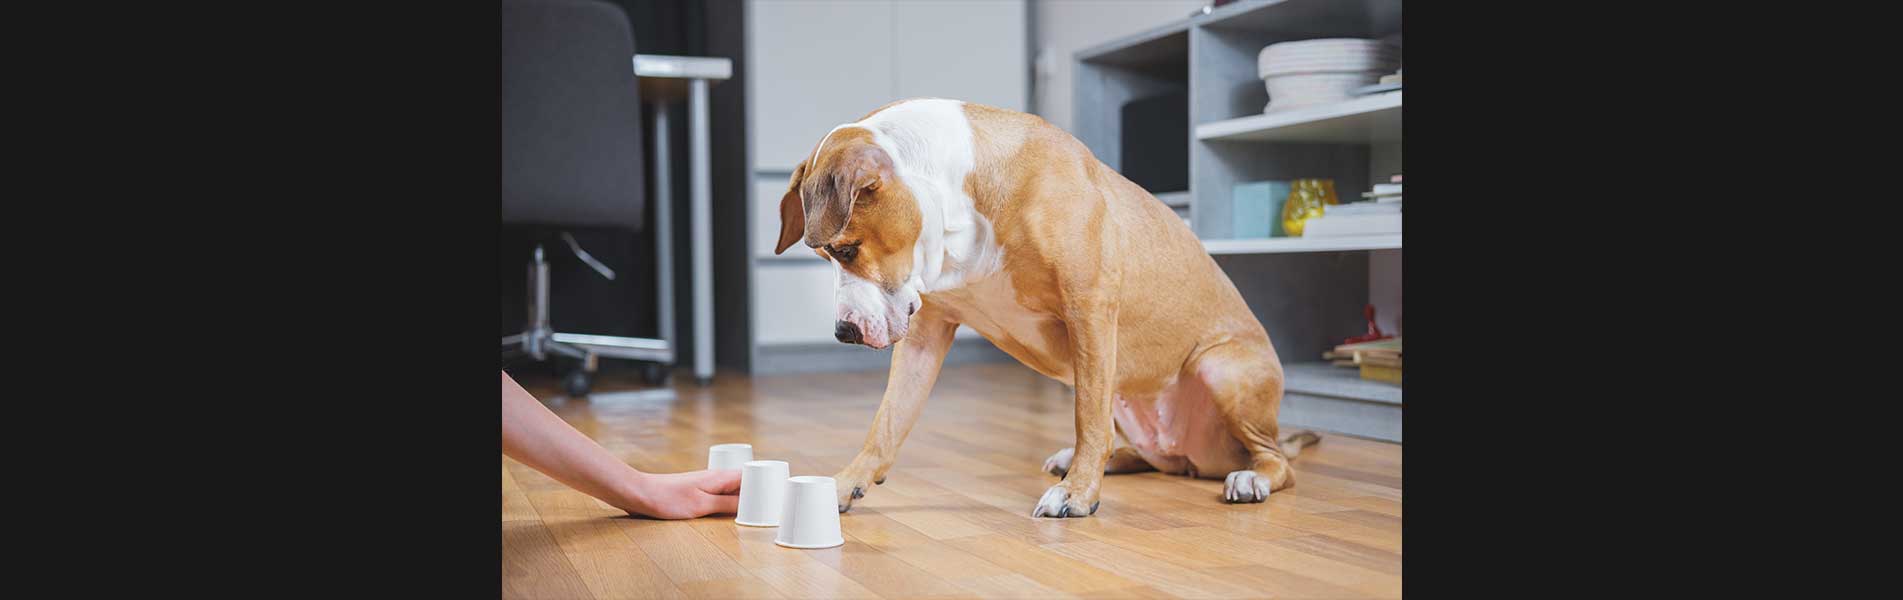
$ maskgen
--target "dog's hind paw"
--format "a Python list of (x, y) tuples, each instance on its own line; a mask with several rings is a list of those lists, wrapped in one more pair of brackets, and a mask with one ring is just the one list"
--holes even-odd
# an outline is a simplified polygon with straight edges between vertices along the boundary
[(1065, 448), (1048, 457), (1043, 466), (1044, 471), (1061, 478), (1066, 476), (1072, 462), (1074, 454), (1074, 448)]
[(1254, 470), (1238, 470), (1228, 474), (1225, 480), (1224, 491), (1224, 501), (1230, 503), (1259, 503), (1267, 500), (1270, 495), (1271, 487), (1271, 482), (1267, 477), (1259, 476)]

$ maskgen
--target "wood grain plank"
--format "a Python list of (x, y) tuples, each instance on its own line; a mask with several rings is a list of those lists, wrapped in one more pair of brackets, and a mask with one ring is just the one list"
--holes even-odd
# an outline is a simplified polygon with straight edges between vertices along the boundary
[(931, 573), (872, 547), (849, 535), (846, 542), (834, 552), (815, 553), (813, 557), (876, 594), (886, 598), (923, 598), (956, 596), (968, 594), (968, 590), (958, 587)]
[(1269, 543), (1372, 570), (1398, 576), (1402, 574), (1402, 555), (1322, 534), (1311, 535), (1271, 540)]
[(509, 462), (506, 458), (501, 470), (502, 488), (502, 521), (535, 521), (540, 519), (524, 492), (510, 472)]
[(1203, 576), (1234, 582), (1257, 591), (1259, 597), (1295, 600), (1362, 600), (1370, 598), (1400, 598), (1398, 588), (1392, 595), (1372, 594), (1359, 590), (1340, 586), (1290, 570), (1258, 565), (1243, 567), (1227, 567), (1200, 571)]
[(1077, 592), (1139, 586), (1138, 582), (1051, 551), (1046, 547), (1035, 546), (1002, 534), (989, 534), (949, 540), (945, 543), (1030, 578), (1045, 586), (1068, 592)]
[(1171, 595), (1184, 598), (1246, 598), (1259, 596), (1259, 592), (1224, 579), (1207, 577), (1192, 570), (1186, 570), (1139, 553), (1104, 542), (1082, 542), (1078, 543), (1048, 544), (1044, 548), (1087, 564), (1098, 566)]
[(1008, 575), (1010, 571), (938, 541), (882, 514), (866, 509), (855, 509), (849, 518), (842, 519), (842, 528), (846, 534), (866, 545), (880, 550), (926, 572), (950, 580)]
[(758, 568), (812, 563), (812, 559), (801, 552), (792, 552), (773, 543), (778, 530), (771, 528), (742, 527), (729, 522), (724, 523), (710, 520), (696, 520), (689, 523), (691, 527), (737, 564), (750, 571)]
[[(743, 578), (748, 574), (742, 567), (716, 545), (695, 531), (689, 521), (660, 521), (628, 518), (613, 521), (618, 528), (649, 556), (675, 584), (712, 580), (730, 580)], [(735, 527), (729, 518), (709, 517), (698, 521), (716, 522)]]
[(1337, 499), (1333, 503), (1341, 506), (1371, 511), (1398, 517), (1402, 517), (1402, 504), (1398, 501), (1386, 498), (1367, 496)]
[(1023, 575), (1014, 573), (968, 578), (958, 581), (960, 586), (984, 598), (1030, 598), (1049, 599), (1076, 598), (1076, 596), (1045, 586)]
[(572, 567), (552, 536), (539, 521), (504, 521), (502, 525), (502, 598), (547, 599), (593, 598), (593, 594)]
[(571, 490), (529, 493), (529, 497), (562, 551), (589, 590), (598, 598), (679, 598), (684, 596), (662, 570), (620, 530), (615, 521), (629, 519), (625, 514), (601, 504), (593, 498)]
[(1314, 516), (1355, 524), (1398, 535), (1402, 529), (1402, 519), (1397, 516), (1383, 514), (1371, 511), (1356, 509), (1351, 510), (1315, 513)]
[(878, 595), (826, 565), (814, 562), (753, 569), (753, 574), (771, 586), (786, 597), (794, 599), (881, 598)]
[(714, 600), (743, 599), (782, 599), (786, 597), (764, 581), (749, 574), (743, 578), (733, 579), (720, 579), (696, 581), (677, 585), (687, 598)]

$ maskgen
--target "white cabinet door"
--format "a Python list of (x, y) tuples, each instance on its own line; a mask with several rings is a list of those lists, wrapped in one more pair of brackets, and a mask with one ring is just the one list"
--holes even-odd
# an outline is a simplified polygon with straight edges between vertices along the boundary
[(753, 79), (749, 101), (755, 170), (789, 171), (837, 124), (851, 122), (894, 99), (893, 6), (891, 1), (841, 0), (772, 0), (750, 2), (748, 14), (750, 75)]
[(1029, 66), (1027, 48), (1026, 6), (1024, 0), (904, 0), (892, 4), (896, 85), (894, 98), (925, 97), (949, 98), (1021, 111), (1027, 110)]
[[(779, 207), (780, 201), (788, 186), (790, 177), (783, 177), (776, 174), (761, 174), (754, 177), (754, 183), (752, 215), (752, 256), (757, 257), (773, 257), (781, 229)], [(787, 248), (788, 256), (806, 249), (803, 244), (796, 243), (794, 247)]]
[(830, 263), (815, 260), (810, 263), (775, 262), (755, 265), (755, 342), (763, 345), (802, 343), (838, 343), (833, 335), (835, 319), (834, 268)]

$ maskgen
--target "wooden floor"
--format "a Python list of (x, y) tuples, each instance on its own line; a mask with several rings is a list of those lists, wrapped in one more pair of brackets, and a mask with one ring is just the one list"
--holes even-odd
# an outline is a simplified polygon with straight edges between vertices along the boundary
[[(1399, 598), (1402, 579), (1401, 446), (1328, 434), (1294, 461), (1298, 484), (1262, 504), (1230, 505), (1220, 502), (1222, 483), (1153, 473), (1106, 476), (1097, 515), (1080, 519), (1032, 519), (1030, 510), (1056, 478), (1038, 470), (1048, 454), (1072, 444), (1072, 401), (1064, 387), (1014, 364), (947, 367), (887, 482), (870, 490), (841, 520), (847, 543), (825, 550), (793, 550), (774, 545), (774, 529), (736, 526), (731, 515), (688, 521), (634, 519), (505, 457), (502, 461), (503, 596), (535, 598), (865, 598), (980, 597)], [(563, 418), (639, 469), (666, 472), (704, 469), (708, 445), (751, 442), (757, 459), (786, 460), (794, 475), (831, 475), (857, 453), (881, 396), (885, 372), (748, 378), (724, 373), (711, 389), (681, 384), (671, 396), (608, 380), (589, 400), (562, 399), (552, 382), (525, 378), (523, 384)]]

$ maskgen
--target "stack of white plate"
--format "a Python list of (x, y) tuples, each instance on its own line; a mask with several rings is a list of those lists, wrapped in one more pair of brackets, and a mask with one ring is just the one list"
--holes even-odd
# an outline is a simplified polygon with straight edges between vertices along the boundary
[(1400, 53), (1396, 48), (1379, 40), (1346, 38), (1332, 38), (1279, 43), (1264, 48), (1258, 56), (1258, 73), (1264, 80), (1271, 100), (1265, 112), (1336, 102), (1349, 99), (1355, 89), (1377, 83), (1382, 76), (1393, 72), (1400, 66)]

